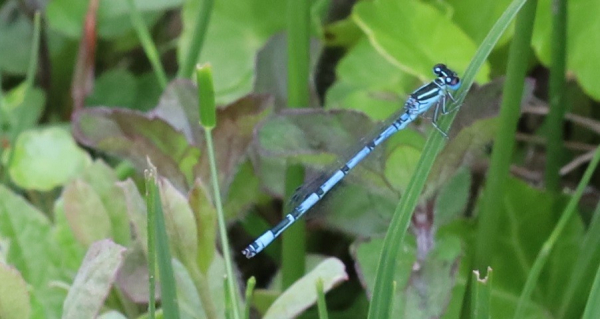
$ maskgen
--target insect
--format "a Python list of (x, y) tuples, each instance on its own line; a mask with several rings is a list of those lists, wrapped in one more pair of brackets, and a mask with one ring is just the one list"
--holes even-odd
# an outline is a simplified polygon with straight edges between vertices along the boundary
[(378, 146), (395, 133), (403, 129), (418, 117), (428, 111), (431, 107), (435, 106), (432, 124), (443, 136), (448, 137), (446, 133), (438, 126), (437, 121), (440, 113), (444, 115), (454, 111), (458, 108), (458, 106), (448, 111), (446, 103), (448, 98), (455, 101), (450, 92), (458, 89), (461, 83), (458, 75), (443, 64), (438, 64), (433, 67), (433, 71), (437, 78), (430, 82), (420, 87), (410, 94), (400, 115), (395, 114), (384, 123), (390, 123), (383, 126), (375, 138), (369, 140), (340, 167), (321, 183), (312, 190), (307, 192), (301, 200), (281, 222), (266, 232), (245, 248), (242, 252), (247, 258), (251, 258), (260, 252), (296, 221), (300, 218), (335, 186), (355, 167)]

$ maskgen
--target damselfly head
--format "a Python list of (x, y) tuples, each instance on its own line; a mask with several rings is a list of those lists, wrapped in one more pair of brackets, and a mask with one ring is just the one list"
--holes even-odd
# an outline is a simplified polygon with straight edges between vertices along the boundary
[(433, 72), (439, 77), (455, 77), (458, 75), (453, 71), (451, 70), (444, 64), (439, 63), (441, 64), (436, 64), (433, 69)]
[(445, 76), (449, 76), (446, 74), (444, 74), (444, 71), (448, 69), (447, 68), (445, 64), (443, 64), (439, 63), (441, 64), (436, 64), (433, 68), (433, 70), (434, 74), (440, 77)]

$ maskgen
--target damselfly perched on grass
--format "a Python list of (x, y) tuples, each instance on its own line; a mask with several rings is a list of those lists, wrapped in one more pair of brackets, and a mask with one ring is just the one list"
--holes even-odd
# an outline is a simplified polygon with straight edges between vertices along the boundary
[(314, 189), (308, 190), (304, 189), (293, 196), (300, 203), (294, 206), (291, 213), (287, 214), (282, 222), (266, 232), (245, 248), (242, 252), (247, 258), (251, 258), (260, 252), (297, 220), (301, 217), (335, 186), (355, 167), (378, 146), (395, 133), (403, 129), (410, 123), (430, 109), (435, 105), (432, 121), (433, 126), (443, 135), (447, 137), (447, 133), (440, 129), (437, 123), (439, 114), (447, 114), (457, 109), (447, 110), (447, 99), (455, 100), (450, 92), (458, 89), (461, 83), (458, 75), (443, 64), (434, 65), (433, 71), (437, 77), (431, 82), (420, 87), (411, 94), (405, 104), (403, 112), (390, 118), (375, 137), (369, 140), (340, 167)]

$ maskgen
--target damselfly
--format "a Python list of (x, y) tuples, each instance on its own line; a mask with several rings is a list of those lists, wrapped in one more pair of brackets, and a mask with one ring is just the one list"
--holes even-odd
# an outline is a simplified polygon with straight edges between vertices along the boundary
[(368, 140), (366, 144), (338, 169), (321, 183), (313, 190), (303, 194), (299, 204), (294, 207), (291, 212), (285, 216), (284, 220), (274, 227), (266, 232), (245, 248), (242, 252), (247, 258), (251, 258), (260, 252), (319, 201), (322, 197), (341, 181), (346, 175), (379, 145), (395, 133), (404, 128), (418, 117), (426, 112), (435, 105), (432, 121), (433, 126), (443, 135), (447, 137), (446, 133), (440, 129), (437, 123), (439, 114), (447, 114), (457, 109), (447, 110), (447, 98), (454, 99), (450, 92), (458, 89), (461, 83), (458, 75), (443, 64), (434, 65), (433, 72), (438, 76), (433, 81), (420, 87), (410, 95), (404, 106), (404, 110), (399, 116), (395, 115), (386, 122), (391, 124), (385, 126), (375, 138)]

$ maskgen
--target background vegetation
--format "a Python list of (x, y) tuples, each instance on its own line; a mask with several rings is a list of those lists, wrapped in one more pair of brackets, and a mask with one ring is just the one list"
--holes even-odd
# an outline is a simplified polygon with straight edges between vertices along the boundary
[[(592, 0), (552, 1), (404, 1), (150, 0), (30, 1), (0, 0), (0, 318), (225, 318), (490, 318), (600, 318), (600, 210), (595, 169), (598, 162), (600, 38), (600, 2)], [(424, 118), (392, 137), (321, 203), (307, 219), (250, 261), (239, 253), (249, 243), (280, 220), (288, 199), (299, 185), (316, 180), (351, 152), (382, 121), (399, 110), (412, 90), (433, 79), (432, 66), (443, 62), (460, 75), (464, 84), (454, 95), (462, 109), (441, 121), (451, 137), (446, 141)]]

